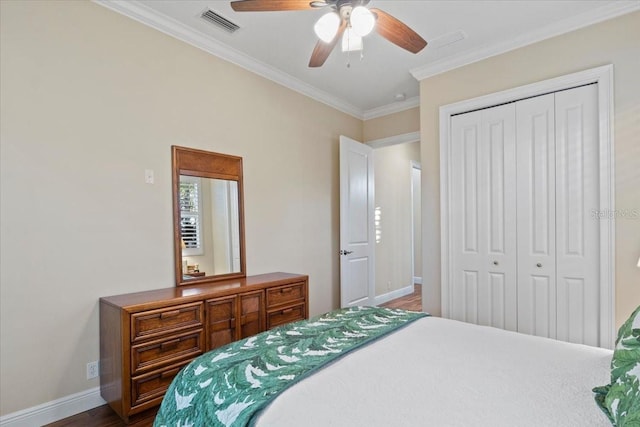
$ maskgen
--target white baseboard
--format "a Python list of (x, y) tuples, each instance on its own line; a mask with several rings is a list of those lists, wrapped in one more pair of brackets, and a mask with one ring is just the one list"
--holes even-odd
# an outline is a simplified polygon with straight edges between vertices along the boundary
[(102, 405), (107, 404), (100, 395), (100, 388), (97, 387), (87, 390), (29, 408), (5, 415), (0, 417), (0, 427), (27, 427), (40, 426), (54, 422), (88, 410)]
[(408, 286), (404, 287), (375, 297), (375, 305), (379, 305), (400, 297), (408, 295), (414, 292), (414, 288), (413, 284)]
[(413, 276), (415, 277), (413, 278), (414, 284), (417, 284), (422, 285), (422, 277)]

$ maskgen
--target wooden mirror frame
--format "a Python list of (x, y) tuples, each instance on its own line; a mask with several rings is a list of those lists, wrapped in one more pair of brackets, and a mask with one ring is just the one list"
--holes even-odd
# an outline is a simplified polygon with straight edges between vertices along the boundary
[[(172, 146), (172, 184), (174, 227), (174, 245), (176, 286), (184, 286), (236, 278), (246, 277), (245, 254), (244, 214), (243, 193), (243, 178), (242, 157), (223, 154), (176, 146)], [(205, 276), (184, 281), (182, 267), (182, 244), (180, 220), (179, 185), (181, 175), (236, 181), (238, 189), (238, 211), (240, 258), (240, 271), (224, 274)]]

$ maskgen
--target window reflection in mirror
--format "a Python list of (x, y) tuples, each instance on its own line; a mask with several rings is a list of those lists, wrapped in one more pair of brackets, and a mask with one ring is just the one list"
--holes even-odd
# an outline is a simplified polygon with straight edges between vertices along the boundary
[(238, 189), (238, 182), (229, 180), (215, 179), (180, 175), (179, 190), (181, 244), (182, 248), (182, 274), (183, 280), (193, 280), (208, 276), (241, 272)]

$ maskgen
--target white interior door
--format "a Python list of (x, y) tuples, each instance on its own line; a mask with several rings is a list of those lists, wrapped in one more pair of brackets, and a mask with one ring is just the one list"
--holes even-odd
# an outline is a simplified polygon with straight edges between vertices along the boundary
[(452, 145), (451, 195), (452, 241), (452, 279), (450, 287), (450, 299), (449, 314), (451, 318), (478, 324), (489, 325), (511, 330), (517, 330), (516, 248), (515, 151), (515, 109), (512, 103), (456, 116), (451, 119)]
[(373, 148), (344, 136), (340, 136), (340, 289), (341, 308), (358, 305), (374, 305), (375, 293), (375, 283), (374, 276), (375, 268), (374, 259), (375, 241), (374, 218), (374, 177)]
[(557, 229), (556, 246), (557, 268), (556, 274), (557, 290), (557, 338), (566, 341), (596, 346), (600, 345), (599, 328), (599, 247), (599, 221), (593, 217), (593, 212), (598, 210), (599, 198), (599, 168), (597, 102), (597, 85), (589, 85), (555, 93), (556, 182), (556, 219)]
[(555, 174), (554, 93), (516, 102), (517, 129), (517, 195), (518, 281), (518, 331), (528, 334), (552, 338), (556, 337), (556, 256), (555, 191), (556, 186)]

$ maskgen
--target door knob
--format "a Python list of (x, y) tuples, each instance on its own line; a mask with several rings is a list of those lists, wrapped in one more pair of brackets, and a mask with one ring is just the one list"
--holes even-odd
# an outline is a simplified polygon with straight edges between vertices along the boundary
[(536, 265), (539, 269), (540, 267), (541, 269), (542, 265), (541, 263), (537, 263)]
[(497, 266), (499, 265), (498, 261), (493, 261), (493, 263), (496, 267)]
[(340, 255), (349, 255), (349, 254), (353, 253), (353, 251), (343, 250), (341, 250), (340, 253)]

